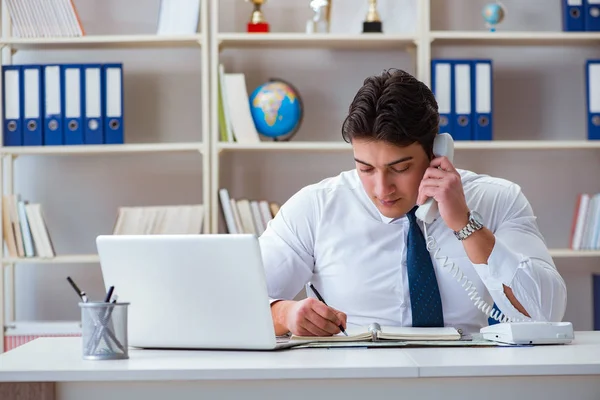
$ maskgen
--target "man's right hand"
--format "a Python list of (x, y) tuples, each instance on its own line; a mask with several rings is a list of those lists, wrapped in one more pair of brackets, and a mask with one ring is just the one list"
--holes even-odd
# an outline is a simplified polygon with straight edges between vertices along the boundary
[(310, 297), (300, 301), (281, 301), (277, 302), (272, 305), (272, 313), (276, 328), (277, 334), (284, 334), (283, 330), (288, 331), (295, 335), (302, 336), (331, 336), (340, 332), (339, 324), (346, 330), (347, 315), (342, 312), (328, 306), (316, 299)]

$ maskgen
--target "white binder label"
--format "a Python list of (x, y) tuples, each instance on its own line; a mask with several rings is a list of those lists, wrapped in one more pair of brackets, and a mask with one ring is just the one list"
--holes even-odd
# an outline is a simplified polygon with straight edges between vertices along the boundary
[(568, 6), (582, 6), (582, 4), (583, 0), (568, 0), (567, 2)]
[(476, 104), (475, 109), (477, 113), (491, 113), (491, 65), (487, 63), (477, 63), (475, 72), (476, 74), (476, 85), (475, 89), (476, 93)]
[(100, 68), (91, 68), (86, 70), (86, 75), (85, 73), (86, 81), (85, 85), (86, 105), (86, 118), (101, 118), (101, 105), (100, 96), (101, 92), (100, 81)]
[(593, 5), (600, 5), (600, 0), (588, 0), (588, 4)]
[(589, 111), (592, 113), (600, 113), (600, 64), (589, 64), (589, 81), (588, 83), (589, 87)]
[(19, 76), (19, 71), (15, 70), (6, 70), (5, 73), (5, 91), (6, 101), (4, 106), (6, 119), (20, 119), (20, 99)]
[(24, 70), (24, 114), (25, 118), (40, 118), (40, 79), (39, 70), (29, 68)]
[(435, 87), (435, 96), (438, 103), (439, 114), (449, 114), (451, 111), (451, 71), (450, 64), (435, 64), (435, 74), (436, 78)]
[(65, 114), (67, 118), (77, 118), (81, 117), (81, 95), (80, 74), (80, 70), (76, 68), (70, 68), (66, 70), (65, 77), (65, 99), (66, 97)]
[(455, 95), (456, 105), (455, 109), (457, 114), (469, 114), (471, 111), (471, 92), (470, 69), (470, 65), (459, 64), (455, 66)]
[(107, 106), (106, 113), (107, 117), (121, 117), (121, 73), (119, 68), (107, 68), (106, 74), (107, 102)]
[(46, 115), (59, 115), (61, 112), (60, 85), (60, 66), (49, 66), (45, 68), (45, 110)]

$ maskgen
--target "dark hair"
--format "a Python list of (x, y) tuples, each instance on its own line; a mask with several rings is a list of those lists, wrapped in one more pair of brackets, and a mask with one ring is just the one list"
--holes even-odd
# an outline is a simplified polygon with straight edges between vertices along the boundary
[(369, 139), (386, 142), (400, 146), (407, 146), (417, 142), (422, 146), (428, 156), (432, 154), (433, 141), (438, 132), (439, 116), (437, 102), (431, 90), (423, 83), (410, 74), (402, 70), (392, 69), (384, 71), (381, 75), (368, 77), (355, 96), (349, 108), (349, 112), (342, 126), (342, 135), (345, 141), (351, 143), (353, 139)]

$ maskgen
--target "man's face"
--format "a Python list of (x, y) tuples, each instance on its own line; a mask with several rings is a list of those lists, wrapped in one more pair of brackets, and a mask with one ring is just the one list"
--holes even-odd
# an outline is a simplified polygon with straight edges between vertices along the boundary
[(401, 147), (382, 141), (355, 139), (352, 144), (357, 171), (366, 192), (383, 216), (391, 218), (401, 217), (415, 206), (418, 195), (419, 186), (424, 174), (430, 163), (429, 159), (419, 143), (414, 143), (405, 147)]

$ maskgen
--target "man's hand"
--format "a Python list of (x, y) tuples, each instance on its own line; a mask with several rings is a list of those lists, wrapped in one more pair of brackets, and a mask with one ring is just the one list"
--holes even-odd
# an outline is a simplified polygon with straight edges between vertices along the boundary
[(347, 317), (344, 313), (332, 308), (313, 298), (307, 298), (300, 301), (280, 301), (273, 304), (271, 308), (277, 335), (283, 334), (288, 331), (295, 335), (302, 336), (331, 336), (340, 332), (339, 325), (342, 325), (346, 330), (346, 323)]
[(442, 218), (450, 229), (457, 231), (465, 227), (468, 223), (468, 216), (469, 210), (466, 202), (460, 175), (446, 156), (434, 158), (431, 162), (430, 166), (426, 171), (420, 184), (417, 204), (422, 205), (429, 198), (433, 198), (437, 201), (440, 214)]

